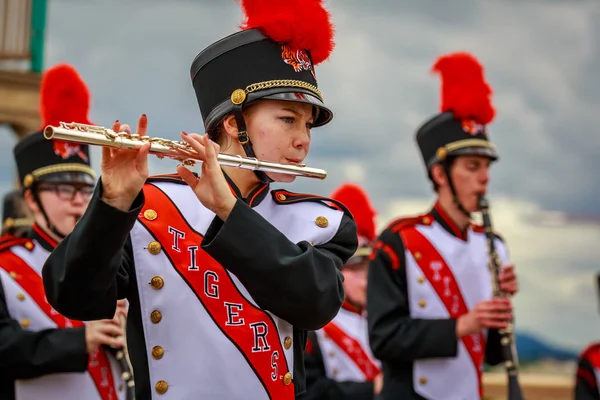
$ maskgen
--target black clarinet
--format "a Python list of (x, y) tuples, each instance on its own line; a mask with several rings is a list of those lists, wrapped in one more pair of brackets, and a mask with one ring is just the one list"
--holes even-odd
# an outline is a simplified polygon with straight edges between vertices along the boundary
[[(103, 346), (116, 360), (119, 365), (119, 368), (121, 372), (121, 377), (126, 385), (126, 400), (135, 400), (135, 385), (132, 365), (131, 367), (126, 340), (126, 333), (121, 338), (123, 342), (123, 348), (114, 348), (110, 346)], [(123, 315), (119, 315), (121, 324), (125, 333), (126, 320)]]
[[(503, 350), (503, 355), (508, 381), (508, 400), (524, 400), (524, 398), (518, 376), (518, 358), (514, 338), (514, 327), (512, 317), (506, 329), (499, 329), (500, 340)], [(489, 267), (492, 277), (493, 297), (507, 297), (506, 293), (500, 290), (499, 273), (501, 265), (494, 243), (495, 238), (493, 232), (491, 220), (489, 213), (489, 205), (487, 200), (483, 195), (479, 195), (479, 206), (482, 216), (488, 248), (489, 260)]]

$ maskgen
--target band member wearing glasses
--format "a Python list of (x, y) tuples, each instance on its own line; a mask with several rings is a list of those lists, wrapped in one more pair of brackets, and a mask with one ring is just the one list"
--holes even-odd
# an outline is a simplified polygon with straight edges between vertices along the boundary
[[(202, 51), (192, 62), (191, 76), (207, 134), (180, 134), (203, 161), (199, 176), (181, 164), (177, 169), (178, 175), (148, 177), (148, 144), (135, 151), (103, 148), (102, 175), (89, 207), (71, 235), (59, 245), (44, 267), (44, 279), (51, 304), (69, 317), (84, 319), (108, 318), (114, 314), (117, 299), (126, 298), (130, 301), (128, 331), (138, 399), (160, 398), (261, 399), (289, 400), (305, 390), (303, 355), (308, 330), (318, 330), (335, 317), (344, 299), (341, 268), (357, 249), (356, 225), (350, 214), (326, 199), (274, 189), (271, 182), (292, 182), (296, 177), (283, 173), (256, 171), (220, 166), (216, 155), (221, 152), (283, 164), (300, 164), (309, 153), (312, 129), (328, 123), (332, 117), (317, 86), (314, 65), (327, 59), (332, 49), (332, 31), (328, 13), (319, 2), (269, 2), (244, 0), (240, 2), (246, 14), (243, 30), (221, 39)], [(141, 116), (136, 133), (146, 135), (147, 117)], [(113, 131), (127, 129), (115, 122)]]
[[(382, 361), (384, 376), (382, 399), (481, 399), (481, 374), (484, 360), (494, 365), (502, 360), (497, 329), (506, 327), (511, 314), (511, 305), (508, 299), (492, 298), (491, 276), (488, 270), (488, 254), (486, 240), (482, 228), (471, 223), (471, 213), (478, 210), (478, 195), (487, 192), (490, 165), (498, 156), (488, 136), (486, 125), (492, 121), (495, 112), (490, 100), (491, 89), (484, 78), (482, 66), (471, 54), (457, 53), (440, 57), (432, 69), (442, 77), (442, 111), (424, 123), (416, 132), (416, 140), (436, 195), (435, 206), (425, 215), (399, 219), (388, 226), (378, 238), (369, 271), (367, 304), (370, 341), (374, 355)], [(518, 290), (513, 267), (509, 266), (506, 245), (498, 238), (496, 244), (500, 258), (505, 266), (501, 273), (501, 289), (513, 294)]]
[(370, 400), (376, 398), (383, 386), (383, 377), (380, 367), (380, 362), (372, 356), (368, 340), (366, 309), (368, 263), (376, 233), (375, 219), (376, 213), (365, 191), (359, 185), (346, 183), (336, 188), (331, 197), (345, 205), (352, 213), (356, 221), (359, 241), (359, 248), (343, 267), (345, 299), (337, 316), (328, 324), (318, 331), (309, 333), (306, 349), (305, 364), (307, 372), (307, 393), (297, 398), (304, 400)]
[[(125, 399), (126, 392), (118, 362), (102, 346), (120, 347), (122, 343), (115, 337), (123, 334), (114, 312), (106, 319), (85, 324), (65, 317), (53, 310), (46, 300), (41, 273), (42, 267), (49, 254), (73, 229), (77, 221), (83, 214), (92, 194), (95, 181), (87, 147), (46, 140), (40, 131), (22, 138), (13, 149), (20, 181), (23, 188), (22, 197), (34, 222), (27, 237), (4, 236), (0, 241), (0, 398), (5, 399), (73, 399), (94, 400)], [(76, 120), (87, 122), (88, 93), (86, 85), (70, 65), (57, 65), (44, 73), (41, 84), (42, 116), (45, 124), (56, 124), (60, 120)]]
[[(578, 361), (578, 367), (576, 373), (574, 400), (600, 400), (600, 389), (599, 385), (600, 379), (600, 341), (589, 345), (580, 355)], [(600, 299), (600, 274), (596, 274), (597, 293)]]

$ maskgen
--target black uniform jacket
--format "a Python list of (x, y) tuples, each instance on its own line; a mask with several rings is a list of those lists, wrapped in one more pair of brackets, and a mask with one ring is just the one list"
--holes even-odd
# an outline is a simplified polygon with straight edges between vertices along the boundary
[[(270, 191), (259, 185), (244, 200), (232, 181), (228, 181), (238, 200), (227, 220), (215, 217), (204, 236), (201, 248), (239, 278), (258, 304), (294, 326), (294, 333), (294, 382), (296, 393), (302, 393), (305, 388), (305, 372), (303, 366), (303, 351), (308, 330), (317, 330), (334, 318), (342, 304), (344, 296), (341, 268), (358, 246), (356, 225), (350, 214), (346, 212), (337, 233), (331, 241), (322, 245), (312, 246), (307, 242), (293, 243), (252, 208), (261, 202)], [(145, 344), (131, 243), (129, 234), (144, 203), (144, 195), (141, 191), (129, 211), (124, 212), (109, 205), (102, 200), (102, 185), (100, 181), (86, 212), (71, 234), (62, 241), (46, 262), (43, 272), (44, 282), (50, 304), (67, 317), (88, 320), (110, 318), (114, 315), (117, 299), (127, 298), (129, 302), (127, 336), (136, 385), (136, 399), (141, 400), (152, 398)], [(265, 288), (286, 286), (286, 297), (272, 297)], [(240, 255), (239, 249), (265, 249), (248, 253), (257, 259), (249, 263), (249, 255)], [(322, 201), (316, 196), (298, 196), (295, 201)], [(156, 179), (178, 180), (175, 176)], [(284, 264), (286, 273), (280, 274)], [(313, 299), (312, 303), (305, 302), (307, 298)]]
[(596, 375), (596, 371), (600, 369), (600, 343), (596, 343), (589, 346), (580, 356), (578, 362), (576, 377), (574, 399), (577, 400), (600, 400), (600, 392)]
[(309, 332), (305, 355), (306, 378), (307, 390), (303, 395), (297, 397), (298, 400), (370, 400), (374, 399), (374, 386), (373, 382), (336, 381), (327, 377), (322, 353), (319, 345), (317, 335), (313, 332)]
[[(33, 378), (54, 373), (83, 372), (87, 370), (88, 357), (85, 338), (85, 328), (48, 329), (34, 332), (23, 329), (18, 321), (11, 318), (7, 308), (4, 290), (0, 280), (0, 398), (10, 400), (15, 398), (14, 389), (14, 380)], [(30, 230), (28, 235), (47, 250), (52, 251), (53, 245), (34, 230)], [(0, 241), (9, 241), (6, 237)], [(1, 266), (6, 269), (10, 266)]]
[[(410, 315), (407, 287), (405, 264), (405, 251), (401, 236), (392, 231), (397, 222), (387, 227), (377, 240), (376, 249), (369, 266), (367, 307), (370, 344), (375, 357), (381, 361), (384, 375), (384, 382), (381, 396), (382, 400), (395, 399), (424, 399), (413, 390), (413, 360), (446, 357), (456, 357), (458, 349), (455, 319), (412, 319)], [(488, 364), (495, 365), (502, 361), (502, 350), (497, 330), (490, 330), (488, 334), (485, 357)], [(435, 207), (428, 215), (443, 226), (449, 233), (456, 236), (463, 235), (456, 225), (450, 223), (450, 217), (440, 215), (439, 207)], [(392, 267), (392, 263), (399, 263), (398, 269)]]

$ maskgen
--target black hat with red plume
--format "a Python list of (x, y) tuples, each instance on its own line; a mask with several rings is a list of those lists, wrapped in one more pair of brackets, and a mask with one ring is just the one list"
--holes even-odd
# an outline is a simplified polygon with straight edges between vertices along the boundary
[(370, 256), (376, 235), (376, 229), (375, 218), (377, 213), (364, 189), (356, 184), (344, 183), (334, 190), (330, 197), (331, 198), (340, 202), (346, 206), (353, 216), (357, 226), (358, 242), (358, 247), (354, 255), (348, 260), (347, 264), (350, 264), (362, 261)]
[(45, 219), (50, 230), (59, 237), (64, 238), (65, 234), (58, 231), (49, 218), (41, 202), (38, 192), (39, 184), (43, 182), (48, 184), (64, 184), (93, 186), (95, 182), (95, 174), (90, 164), (89, 147), (86, 145), (46, 139), (43, 134), (43, 129), (49, 125), (58, 126), (60, 122), (90, 124), (88, 117), (90, 102), (90, 95), (87, 86), (73, 66), (66, 64), (58, 64), (44, 72), (41, 83), (40, 94), (40, 112), (43, 122), (41, 130), (30, 134), (21, 139), (15, 146), (13, 151), (21, 184), (25, 190), (31, 190), (32, 195)]
[[(324, 125), (332, 119), (332, 112), (325, 106), (322, 94), (318, 87), (314, 66), (326, 60), (333, 49), (333, 28), (328, 11), (323, 6), (323, 0), (239, 0), (246, 17), (241, 30), (212, 44), (196, 56), (191, 67), (191, 78), (204, 122), (206, 131), (214, 141), (219, 124), (226, 115), (233, 113), (238, 127), (238, 138), (248, 157), (255, 157), (246, 129), (242, 109), (257, 100), (266, 99), (302, 102), (313, 106), (315, 127)], [(263, 172), (254, 171), (264, 181), (270, 181)]]
[(486, 127), (495, 118), (495, 110), (491, 102), (492, 89), (485, 79), (482, 66), (475, 57), (468, 53), (461, 52), (445, 55), (437, 59), (432, 69), (434, 73), (439, 73), (441, 80), (441, 112), (430, 119), (419, 128), (415, 136), (428, 171), (436, 163), (443, 161), (448, 157), (468, 154), (486, 156), (494, 160), (498, 158), (495, 148), (489, 140)]
[[(495, 110), (491, 102), (492, 89), (485, 79), (482, 65), (473, 55), (463, 52), (458, 52), (445, 55), (437, 59), (431, 71), (439, 74), (441, 79), (441, 103), (440, 112), (424, 123), (418, 130), (416, 134), (416, 139), (428, 173), (435, 164), (441, 164), (444, 168), (447, 176), (450, 176), (450, 166), (448, 160), (455, 156), (468, 155), (477, 155), (487, 157), (494, 161), (498, 159), (498, 155), (494, 146), (489, 139), (487, 131), (487, 125), (492, 122), (495, 116)], [(467, 215), (471, 215), (462, 206), (458, 200), (452, 180), (449, 179), (450, 188), (454, 196), (454, 200), (460, 210)]]
[(30, 188), (37, 182), (44, 181), (62, 183), (76, 183), (93, 185), (95, 181), (95, 174), (90, 165), (89, 150), (88, 146), (61, 141), (45, 139), (42, 130), (48, 125), (58, 126), (60, 122), (73, 122), (85, 124), (89, 124), (88, 115), (90, 101), (88, 88), (76, 70), (68, 64), (59, 64), (45, 71), (42, 77), (40, 92), (40, 113), (43, 123), (40, 131), (27, 135), (18, 142), (14, 148), (14, 155), (19, 175), (20, 181), (24, 188)]

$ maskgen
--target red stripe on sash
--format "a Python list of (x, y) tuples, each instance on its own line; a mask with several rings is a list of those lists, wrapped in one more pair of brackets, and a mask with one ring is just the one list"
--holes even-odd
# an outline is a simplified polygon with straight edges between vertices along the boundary
[[(173, 202), (163, 191), (151, 184), (146, 184), (143, 189), (146, 201), (138, 219), (151, 233), (159, 243), (172, 264), (196, 295), (208, 313), (227, 338), (238, 348), (254, 371), (272, 400), (291, 400), (295, 398), (293, 382), (284, 383), (284, 375), (289, 371), (277, 328), (269, 314), (252, 304), (241, 294), (224, 267), (201, 249), (203, 236), (192, 228), (183, 217)], [(157, 211), (159, 216), (153, 220), (144, 219), (144, 212), (149, 209)]]
[(342, 349), (359, 368), (364, 375), (367, 381), (373, 381), (374, 379), (380, 372), (379, 368), (374, 364), (364, 350), (360, 343), (355, 339), (348, 335), (334, 323), (330, 321), (323, 329), (325, 333), (338, 347)]
[[(400, 231), (406, 249), (412, 254), (416, 262), (446, 308), (451, 318), (457, 318), (465, 314), (469, 311), (457, 282), (451, 270), (441, 255), (425, 236), (423, 236), (414, 226)], [(482, 371), (484, 356), (485, 340), (484, 336), (481, 332), (477, 334), (467, 335), (461, 338), (467, 350), (477, 372), (480, 397), (483, 397), (482, 378)]]
[[(7, 251), (1, 254), (2, 259), (5, 263), (3, 267), (23, 289), (46, 315), (60, 328), (78, 328), (84, 326), (83, 322), (69, 319), (61, 315), (51, 307), (46, 298), (41, 276), (23, 260), (15, 254), (9, 251)], [(117, 395), (114, 386), (114, 381), (110, 364), (105, 351), (101, 347), (89, 354), (88, 361), (88, 370), (100, 395), (102, 400), (117, 400)]]

